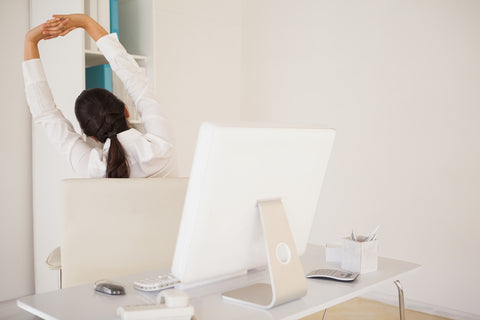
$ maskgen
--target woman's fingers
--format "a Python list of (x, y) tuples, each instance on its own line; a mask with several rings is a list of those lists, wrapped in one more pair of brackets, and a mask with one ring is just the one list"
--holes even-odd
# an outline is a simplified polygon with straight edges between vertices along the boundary
[(54, 19), (64, 19), (68, 17), (67, 15), (55, 14), (52, 15)]
[(50, 19), (48, 20), (43, 24), (47, 27), (55, 27), (62, 23), (65, 19), (60, 19), (54, 18), (56, 19)]
[(63, 29), (65, 28), (69, 21), (68, 19), (63, 19), (65, 20), (61, 20), (52, 22), (47, 22), (45, 26), (46, 28), (44, 29), (48, 30), (52, 30), (53, 31)]
[(63, 19), (65, 20), (60, 20), (51, 22), (47, 22), (44, 28), (43, 34), (48, 36), (50, 37), (54, 36), (54, 37), (58, 36), (62, 36), (73, 30), (72, 27), (68, 27), (68, 19)]
[(67, 29), (61, 33), (60, 32), (60, 36), (64, 36), (73, 30), (77, 28), (76, 27), (72, 27), (68, 29)]

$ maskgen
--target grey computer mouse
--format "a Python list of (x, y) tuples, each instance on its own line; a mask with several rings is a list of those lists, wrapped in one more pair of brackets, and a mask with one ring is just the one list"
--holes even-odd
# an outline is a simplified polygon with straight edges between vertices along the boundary
[(125, 294), (125, 290), (123, 286), (109, 282), (98, 282), (95, 287), (95, 291), (110, 295), (123, 295)]

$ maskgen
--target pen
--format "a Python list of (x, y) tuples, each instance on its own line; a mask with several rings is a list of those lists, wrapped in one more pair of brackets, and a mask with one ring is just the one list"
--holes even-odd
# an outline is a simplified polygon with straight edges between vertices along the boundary
[(371, 241), (375, 239), (376, 238), (376, 234), (379, 228), (379, 226), (377, 226), (369, 235), (366, 240), (367, 241)]

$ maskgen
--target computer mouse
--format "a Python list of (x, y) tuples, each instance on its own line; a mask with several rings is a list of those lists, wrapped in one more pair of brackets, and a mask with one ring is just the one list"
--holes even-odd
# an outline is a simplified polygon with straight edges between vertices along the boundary
[(110, 295), (123, 295), (125, 294), (125, 290), (123, 286), (109, 282), (98, 282), (95, 287), (95, 291)]

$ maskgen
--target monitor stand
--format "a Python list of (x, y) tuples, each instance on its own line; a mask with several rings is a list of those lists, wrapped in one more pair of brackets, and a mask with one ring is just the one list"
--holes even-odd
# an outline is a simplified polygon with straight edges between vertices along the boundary
[(303, 297), (307, 291), (307, 284), (304, 272), (297, 252), (296, 247), (285, 212), (284, 206), (280, 199), (268, 200), (258, 201), (258, 206), (263, 228), (271, 284), (259, 283), (223, 293), (224, 299), (241, 303), (256, 307), (267, 308), (267, 309), (286, 302)]

